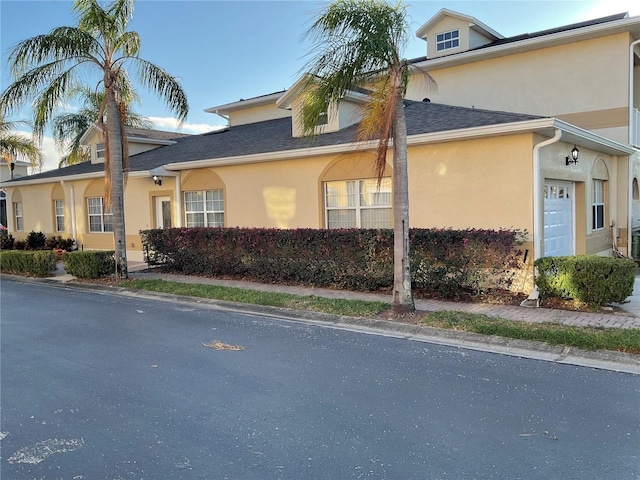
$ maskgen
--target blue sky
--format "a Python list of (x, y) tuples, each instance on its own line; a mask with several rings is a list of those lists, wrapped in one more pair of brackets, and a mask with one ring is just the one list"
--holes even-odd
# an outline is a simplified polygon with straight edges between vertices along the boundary
[[(303, 36), (315, 15), (326, 3), (308, 0), (289, 1), (137, 0), (129, 29), (139, 32), (142, 40), (141, 57), (153, 62), (179, 78), (189, 100), (190, 113), (182, 132), (199, 133), (224, 125), (224, 120), (216, 115), (203, 112), (205, 108), (286, 89), (296, 81), (305, 63), (310, 44), (304, 41)], [(414, 32), (443, 7), (472, 16), (505, 36), (537, 31), (621, 12), (629, 12), (631, 16), (640, 15), (640, 0), (492, 1), (432, 1), (404, 0)], [(7, 71), (7, 55), (13, 45), (20, 40), (48, 32), (56, 26), (76, 25), (69, 0), (0, 0), (0, 88), (5, 89), (12, 81)], [(175, 121), (162, 103), (139, 87), (142, 103), (135, 107), (137, 112), (152, 119), (157, 129), (175, 130)], [(50, 139), (46, 138), (42, 148), (45, 155), (45, 169), (56, 168), (58, 155)], [(422, 57), (426, 52), (426, 43), (413, 37), (404, 53), (406, 58)], [(30, 114), (28, 108), (11, 116), (12, 120), (27, 119)]]

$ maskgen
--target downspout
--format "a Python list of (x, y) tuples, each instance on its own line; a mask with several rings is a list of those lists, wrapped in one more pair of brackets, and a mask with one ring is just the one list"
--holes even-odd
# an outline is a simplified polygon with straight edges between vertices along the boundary
[[(562, 135), (562, 131), (556, 127), (554, 136), (551, 138), (535, 145), (533, 149), (533, 235), (534, 251), (533, 262), (541, 257), (541, 244), (540, 246), (541, 233), (544, 229), (543, 220), (540, 207), (542, 184), (540, 168), (540, 149), (561, 140)], [(539, 292), (536, 285), (528, 298), (522, 302), (521, 306), (529, 306), (530, 302), (538, 306)], [(535, 275), (535, 266), (534, 268), (534, 277)]]
[(69, 188), (70, 192), (71, 207), (70, 210), (71, 214), (72, 236), (73, 240), (77, 242), (77, 233), (76, 216), (75, 193), (74, 186), (70, 184), (65, 183), (65, 181), (61, 179), (60, 184), (64, 189), (65, 186)]
[(182, 227), (182, 208), (181, 185), (181, 171), (175, 178), (176, 185), (175, 183), (176, 197), (175, 202), (176, 206), (177, 224), (176, 226), (180, 228)]
[[(635, 132), (634, 125), (634, 72), (635, 46), (640, 44), (640, 40), (636, 40), (630, 44), (629, 67), (629, 135), (628, 140), (630, 146), (633, 146), (632, 139)], [(627, 257), (632, 258), (631, 252), (632, 242), (632, 227), (633, 187), (633, 178), (632, 157), (628, 156), (628, 199), (627, 250)]]
[(560, 141), (562, 135), (562, 131), (556, 127), (554, 137), (535, 145), (533, 149), (533, 186), (534, 190), (533, 195), (533, 204), (534, 226), (533, 230), (534, 248), (534, 261), (541, 257), (541, 250), (540, 239), (543, 228), (543, 219), (540, 210), (540, 205), (542, 185), (540, 171), (540, 149), (547, 146)]

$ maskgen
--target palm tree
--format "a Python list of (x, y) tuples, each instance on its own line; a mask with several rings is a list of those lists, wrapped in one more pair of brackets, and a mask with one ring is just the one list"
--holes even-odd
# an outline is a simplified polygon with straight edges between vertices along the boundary
[(140, 58), (140, 36), (135, 32), (125, 30), (133, 13), (133, 0), (114, 0), (103, 8), (98, 0), (75, 0), (73, 8), (78, 17), (78, 27), (57, 27), (50, 32), (20, 42), (10, 53), (9, 64), (15, 82), (5, 90), (0, 101), (5, 110), (13, 109), (30, 99), (34, 99), (34, 134), (40, 138), (62, 100), (81, 85), (82, 74), (97, 74), (96, 91), (100, 90), (104, 95), (98, 120), (104, 119), (106, 203), (111, 206), (114, 226), (114, 242), (117, 277), (128, 278), (124, 210), (124, 184), (128, 162), (127, 145), (123, 130), (127, 107), (122, 94), (130, 86), (127, 66), (132, 66), (139, 82), (162, 97), (181, 122), (187, 118), (188, 103), (184, 92), (175, 78), (156, 65)]
[[(52, 119), (52, 129), (55, 142), (61, 152), (65, 153), (59, 163), (59, 167), (81, 163), (90, 159), (90, 152), (81, 142), (82, 137), (93, 124), (104, 124), (105, 120), (104, 115), (100, 118), (104, 97), (104, 91), (97, 92), (82, 84), (76, 91), (72, 92), (70, 96), (81, 99), (82, 107), (77, 112), (61, 114)], [(125, 126), (141, 128), (152, 128), (152, 122), (132, 111), (128, 105), (139, 100), (134, 91), (130, 90), (124, 95), (119, 92), (127, 106), (123, 122)]]
[(302, 127), (306, 135), (313, 135), (320, 116), (329, 111), (329, 107), (338, 103), (348, 91), (358, 87), (365, 87), (369, 92), (369, 98), (363, 109), (363, 116), (358, 128), (358, 140), (377, 140), (375, 173), (380, 183), (385, 168), (387, 151), (391, 140), (393, 151), (394, 275), (392, 308), (397, 314), (415, 310), (411, 289), (409, 257), (409, 221), (406, 124), (403, 101), (410, 73), (410, 64), (400, 56), (400, 51), (406, 43), (410, 29), (406, 17), (406, 8), (399, 3), (393, 6), (381, 0), (338, 0), (325, 8), (306, 34), (314, 43), (312, 59), (307, 63), (308, 79), (304, 91), (302, 111)]
[(16, 132), (20, 125), (29, 126), (27, 121), (5, 121), (0, 113), (0, 158), (4, 160), (8, 167), (16, 160), (22, 158), (29, 162), (34, 169), (41, 169), (43, 162), (43, 155), (33, 141)]

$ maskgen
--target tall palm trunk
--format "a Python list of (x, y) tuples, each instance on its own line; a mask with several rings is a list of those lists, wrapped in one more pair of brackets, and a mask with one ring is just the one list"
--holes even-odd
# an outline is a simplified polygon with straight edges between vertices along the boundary
[(395, 104), (393, 136), (393, 189), (394, 241), (394, 276), (392, 310), (396, 313), (407, 313), (415, 310), (414, 302), (412, 297), (409, 256), (409, 207), (408, 184), (407, 141), (406, 121), (401, 90), (397, 89), (397, 100)]
[(120, 118), (120, 113), (113, 88), (106, 88), (106, 104), (107, 118), (106, 127), (108, 138), (109, 176), (111, 196), (110, 197), (111, 209), (113, 216), (114, 244), (117, 278), (124, 279), (128, 278), (124, 208), (124, 186), (122, 140), (123, 133)]

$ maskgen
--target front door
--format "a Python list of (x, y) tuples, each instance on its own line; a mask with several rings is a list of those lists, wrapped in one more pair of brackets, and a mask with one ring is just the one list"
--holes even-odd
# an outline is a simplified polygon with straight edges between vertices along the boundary
[(169, 196), (162, 196), (160, 197), (155, 197), (156, 226), (156, 228), (171, 228), (171, 204)]
[(575, 251), (574, 224), (573, 214), (574, 208), (574, 183), (548, 180), (544, 184), (544, 256), (563, 256), (574, 255)]

